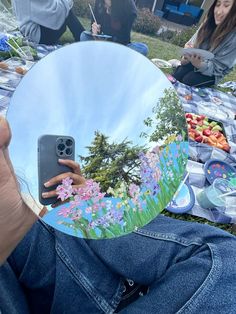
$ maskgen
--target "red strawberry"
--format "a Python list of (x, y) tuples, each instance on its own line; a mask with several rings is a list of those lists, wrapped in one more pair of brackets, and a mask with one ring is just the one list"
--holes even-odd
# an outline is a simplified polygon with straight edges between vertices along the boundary
[(193, 117), (191, 113), (187, 113), (186, 112), (185, 117), (188, 118), (192, 119)]
[(202, 142), (203, 138), (200, 134), (199, 136), (195, 137), (195, 141), (200, 142)]
[(203, 135), (208, 136), (212, 135), (211, 134), (211, 130), (209, 129), (204, 129), (203, 131)]

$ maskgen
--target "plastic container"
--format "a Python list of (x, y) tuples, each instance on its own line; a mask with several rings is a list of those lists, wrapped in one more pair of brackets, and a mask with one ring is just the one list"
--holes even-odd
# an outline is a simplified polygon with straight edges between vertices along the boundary
[(173, 198), (171, 202), (167, 205), (166, 210), (168, 210), (170, 212), (178, 214), (184, 213), (190, 211), (194, 205), (195, 201), (194, 193), (190, 185), (186, 182), (185, 182), (182, 187), (178, 193), (175, 198)]
[(205, 209), (212, 209), (216, 207), (225, 207), (226, 203), (226, 197), (222, 196), (222, 197), (220, 196), (228, 192), (235, 190), (235, 187), (232, 186), (229, 181), (225, 179), (220, 178), (214, 180), (213, 184), (205, 188), (199, 193), (197, 194), (196, 198), (200, 206)]

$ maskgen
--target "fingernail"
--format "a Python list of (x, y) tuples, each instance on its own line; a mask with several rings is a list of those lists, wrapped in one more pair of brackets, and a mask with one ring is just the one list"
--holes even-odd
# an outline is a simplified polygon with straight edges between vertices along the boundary
[(48, 193), (42, 193), (42, 197), (45, 198), (48, 196)]
[(44, 184), (45, 187), (49, 187), (50, 185), (50, 181), (49, 181), (45, 183)]

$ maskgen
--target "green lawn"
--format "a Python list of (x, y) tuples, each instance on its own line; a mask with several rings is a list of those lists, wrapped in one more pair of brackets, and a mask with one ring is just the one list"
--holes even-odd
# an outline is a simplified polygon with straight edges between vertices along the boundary
[[(162, 41), (155, 36), (150, 36), (144, 35), (140, 33), (133, 32), (132, 35), (132, 41), (139, 41), (143, 42), (147, 44), (149, 48), (149, 53), (148, 57), (149, 59), (156, 58), (167, 60), (174, 59), (179, 59), (180, 57), (180, 51), (181, 47), (176, 46), (172, 44)], [(224, 78), (223, 82), (226, 81), (236, 81), (236, 67), (231, 73)], [(73, 42), (73, 40), (72, 35), (68, 32), (67, 32), (63, 35), (62, 40), (63, 43), (69, 42)], [(83, 25), (86, 29), (90, 29), (90, 20), (89, 20), (85, 18), (80, 18), (80, 20)]]
[[(149, 36), (134, 32), (132, 34), (132, 41), (139, 41), (143, 42), (147, 44), (149, 48), (149, 52), (148, 59), (157, 58), (167, 60), (180, 58), (180, 51), (181, 47), (176, 46), (166, 42), (160, 40), (154, 36)], [(164, 214), (170, 217), (195, 222), (212, 225), (225, 230), (232, 233), (236, 235), (236, 231), (232, 231), (232, 226), (229, 224), (216, 224), (209, 221), (203, 218), (193, 216), (189, 215), (178, 215), (167, 212), (169, 211), (164, 211)], [(62, 38), (62, 43), (74, 42), (73, 41), (72, 35), (67, 31)], [(236, 81), (236, 68), (226, 77), (225, 77), (224, 81), (230, 81), (228, 80)], [(88, 19), (80, 18), (80, 20), (86, 29), (89, 29), (90, 25), (90, 21)]]

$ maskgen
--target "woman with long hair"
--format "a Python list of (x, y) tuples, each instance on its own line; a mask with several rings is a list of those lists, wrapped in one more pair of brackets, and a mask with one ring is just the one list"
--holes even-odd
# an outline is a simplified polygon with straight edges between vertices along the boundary
[(145, 55), (149, 54), (147, 45), (143, 43), (131, 42), (131, 32), (132, 26), (137, 16), (137, 9), (134, 0), (96, 0), (94, 10), (94, 17), (92, 17), (91, 33), (83, 32), (81, 36), (81, 41), (88, 40), (93, 40), (99, 34), (111, 35), (111, 41), (125, 45)]
[(232, 70), (236, 60), (236, 0), (215, 0), (208, 12), (203, 23), (197, 32), (185, 46), (188, 47), (198, 48), (210, 51), (214, 54), (214, 58), (210, 60), (204, 60), (200, 55), (196, 54), (189, 55), (189, 54), (184, 55), (181, 61), (181, 64), (172, 75), (178, 80), (186, 85), (204, 87), (210, 86), (216, 84), (226, 75)]

